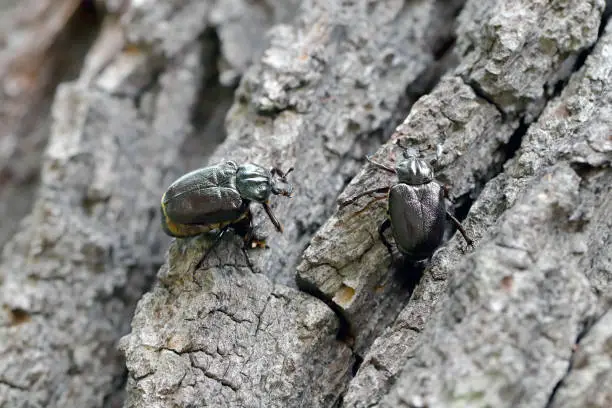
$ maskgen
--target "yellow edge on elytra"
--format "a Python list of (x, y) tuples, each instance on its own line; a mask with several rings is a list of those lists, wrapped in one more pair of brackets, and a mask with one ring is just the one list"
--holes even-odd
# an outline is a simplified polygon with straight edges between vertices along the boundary
[(183, 224), (174, 222), (167, 216), (164, 202), (165, 192), (161, 199), (162, 227), (167, 234), (178, 238), (182, 238), (194, 236), (217, 229), (220, 229), (244, 219), (246, 216), (246, 212), (236, 219), (219, 223), (206, 225), (200, 224)]

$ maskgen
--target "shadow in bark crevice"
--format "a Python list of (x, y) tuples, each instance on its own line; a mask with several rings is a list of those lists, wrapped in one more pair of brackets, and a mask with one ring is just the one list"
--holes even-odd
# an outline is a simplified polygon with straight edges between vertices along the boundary
[(0, 208), (0, 216), (7, 221), (2, 227), (3, 231), (0, 235), (0, 248), (2, 248), (6, 240), (12, 236), (22, 217), (31, 211), (35, 193), (40, 181), (40, 166), (50, 131), (50, 113), (57, 86), (63, 82), (71, 81), (77, 78), (83, 66), (86, 54), (100, 32), (103, 16), (90, 4), (83, 2), (70, 18), (63, 29), (48, 48), (33, 56), (41, 60), (41, 65), (34, 74), (39, 76), (33, 80), (42, 82), (42, 87), (34, 92), (29, 105), (23, 115), (18, 117), (19, 123), (15, 125), (9, 124), (14, 135), (0, 135), (0, 137), (15, 137), (16, 147), (9, 159), (0, 166), (0, 201), (4, 201), (3, 206), (7, 210)]
[(193, 131), (186, 139), (181, 149), (181, 155), (187, 169), (193, 169), (205, 166), (210, 156), (214, 151), (226, 138), (225, 119), (226, 115), (233, 103), (237, 84), (233, 86), (223, 86), (219, 80), (219, 61), (221, 57), (221, 44), (216, 30), (211, 28), (206, 30), (199, 38), (203, 49), (201, 65), (205, 67), (195, 106), (191, 116), (191, 122), (193, 126)]
[(545, 408), (552, 408), (556, 394), (563, 385), (566, 378), (569, 376), (573, 369), (575, 364), (575, 353), (579, 350), (581, 341), (597, 323), (600, 319), (608, 313), (610, 309), (606, 309), (600, 314), (597, 317), (588, 319), (582, 323), (582, 328), (576, 337), (567, 369), (562, 378), (556, 383), (551, 392)]

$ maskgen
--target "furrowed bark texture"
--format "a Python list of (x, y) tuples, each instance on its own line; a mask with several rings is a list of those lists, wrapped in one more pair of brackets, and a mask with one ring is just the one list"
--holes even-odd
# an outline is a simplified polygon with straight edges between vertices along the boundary
[(255, 213), (260, 234), (270, 237), (270, 249), (253, 254), (253, 263), (275, 282), (294, 286), (295, 268), (301, 253), (312, 235), (329, 214), (335, 199), (345, 184), (355, 173), (364, 154), (379, 144), (381, 135), (386, 135), (395, 125), (397, 113), (403, 108), (407, 89), (423, 87), (421, 81), (435, 65), (434, 55), (438, 47), (450, 39), (453, 13), (460, 5), (461, 1), (447, 2), (430, 0), (418, 3), (395, 1), (372, 4), (362, 0), (352, 3), (317, 1), (303, 3), (293, 26), (281, 25), (274, 28), (270, 47), (265, 53), (261, 63), (248, 70), (237, 92), (237, 100), (227, 116), (228, 138), (215, 153), (211, 161), (230, 159), (240, 162), (248, 161), (286, 169), (293, 165), (297, 170), (291, 177), (295, 192), (293, 199), (273, 198), (273, 209), (284, 225), (284, 234), (276, 234), (260, 208)]
[[(442, 155), (435, 164), (438, 179), (452, 186), (452, 195), (465, 205), (478, 196), (484, 184), (498, 172), (521, 131), (520, 123), (530, 121), (528, 107), (537, 106), (536, 99), (543, 98), (545, 85), (559, 79), (561, 67), (595, 41), (604, 5), (600, 2), (576, 6), (561, 1), (554, 7), (532, 2), (468, 2), (458, 18), (456, 51), (461, 59), (460, 66), (430, 93), (419, 100), (388, 143), (373, 156), (374, 160), (393, 166), (392, 157), (402, 153), (395, 143), (399, 138), (405, 144), (419, 149), (425, 157), (435, 158), (437, 150), (441, 149)], [(377, 227), (385, 218), (385, 200), (361, 212), (373, 198), (365, 196), (352, 204), (352, 198), (359, 193), (390, 185), (396, 180), (387, 173), (367, 166), (353, 180), (338, 200), (340, 208), (313, 238), (298, 269), (298, 286), (329, 301), (348, 320), (358, 353), (365, 351), (386, 326), (394, 320), (407, 300), (422, 271), (411, 265), (396, 268), (390, 267), (387, 253), (378, 236)], [(466, 244), (462, 242), (435, 256), (407, 305), (406, 314), (398, 320), (399, 329), (393, 329), (382, 336), (365, 360), (343, 401), (346, 406), (367, 406), (378, 401), (395, 377), (437, 299), (446, 287), (446, 278), (463, 254)], [(478, 219), (472, 222), (472, 216), (465, 222), (470, 235), (477, 241), (494, 221)], [(552, 52), (543, 52), (540, 45), (544, 40), (558, 44)], [(576, 31), (583, 33), (579, 41), (566, 40)], [(487, 75), (476, 75), (483, 67), (493, 70)], [(556, 15), (562, 15), (568, 23), (559, 25)], [(550, 23), (539, 26), (531, 22), (539, 19)]]
[[(333, 406), (350, 379), (354, 358), (349, 346), (336, 339), (340, 326), (337, 316), (319, 300), (277, 283), (293, 285), (295, 266), (301, 250), (328, 212), (346, 179), (352, 176), (364, 151), (380, 142), (379, 138), (395, 120), (396, 111), (403, 106), (406, 90), (424, 86), (414, 82), (427, 76), (426, 70), (434, 68), (436, 47), (450, 39), (453, 13), (461, 4), (429, 1), (420, 3), (389, 2), (368, 7), (365, 1), (350, 6), (329, 2), (310, 2), (302, 4), (293, 26), (281, 25), (273, 29), (271, 45), (260, 62), (246, 72), (227, 120), (228, 137), (212, 156), (211, 163), (227, 159), (297, 169), (292, 178), (296, 192), (292, 200), (274, 199), (273, 209), (286, 228), (283, 235), (274, 234), (261, 210), (256, 212), (258, 232), (269, 236), (270, 249), (249, 251), (247, 260), (243, 260), (239, 244), (225, 248), (234, 255), (226, 261), (213, 263), (214, 258), (203, 257), (200, 245), (180, 256), (173, 255), (177, 246), (197, 245), (198, 240), (177, 241), (171, 248), (166, 268), (172, 271), (147, 298), (138, 309), (129, 335), (122, 342), (130, 373), (128, 407), (201, 404), (205, 406)], [(174, 356), (167, 353), (173, 335), (192, 319), (193, 323)], [(270, 307), (275, 307), (274, 316), (284, 316), (281, 322), (273, 321), (265, 331), (257, 330), (260, 315)], [(239, 276), (239, 285), (254, 291), (249, 297), (240, 291), (226, 291)], [(291, 302), (261, 302), (278, 292), (287, 294)], [(310, 361), (305, 367), (285, 369), (284, 361)], [(237, 326), (219, 334), (211, 329), (231, 322)], [(304, 324), (311, 310), (316, 311), (316, 325)], [(166, 386), (165, 369), (174, 371), (172, 386)], [(172, 311), (160, 317), (158, 304), (168, 304)], [(282, 344), (274, 346), (277, 354), (270, 355), (268, 337)], [(196, 283), (205, 278), (208, 285), (185, 285), (193, 277)], [(226, 319), (246, 312), (245, 318)], [(222, 314), (209, 311), (222, 309)], [(179, 296), (181, 304), (173, 302)]]
[[(602, 375), (593, 367), (581, 385), (575, 382), (573, 350), (581, 348), (581, 339), (591, 338), (596, 343), (605, 333), (590, 334), (591, 322), (610, 308), (610, 222), (608, 216), (612, 202), (610, 163), (612, 158), (610, 93), (612, 61), (610, 50), (612, 34), (608, 28), (582, 69), (574, 75), (559, 97), (551, 101), (537, 121), (529, 128), (515, 157), (506, 165), (504, 173), (489, 182), (471, 210), (470, 217), (493, 225), (483, 237), (479, 248), (455, 266), (444, 298), (437, 303), (434, 314), (421, 333), (420, 338), (407, 354), (408, 358), (388, 395), (380, 405), (385, 407), (432, 406), (506, 406), (542, 407), (568, 402), (555, 396), (558, 384), (566, 376), (559, 389), (566, 393), (578, 392), (573, 387), (601, 387)], [(605, 391), (597, 397), (606, 407)]]
[(326, 407), (333, 405), (350, 374), (352, 352), (346, 345), (336, 340), (339, 323), (332, 310), (323, 303), (297, 290), (273, 283), (262, 274), (253, 273), (247, 254), (239, 249), (242, 243), (240, 238), (232, 236), (211, 249), (211, 242), (203, 238), (174, 244), (170, 249), (167, 262), (159, 273), (160, 284), (139, 303), (133, 323), (133, 333), (123, 338), (121, 347), (127, 355), (130, 374), (128, 385), (129, 395), (126, 407), (204, 406), (261, 407), (282, 407), (293, 406)]
[[(407, 304), (394, 323), (378, 338), (369, 351), (356, 377), (352, 382), (345, 398), (345, 406), (376, 406), (396, 379), (407, 358), (416, 356), (415, 344), (429, 342), (433, 339), (427, 336), (420, 339), (421, 333), (438, 299), (446, 296), (449, 275), (453, 274), (463, 254), (465, 245), (461, 237), (455, 237), (435, 255)], [(521, 189), (518, 185), (513, 189), (505, 189), (503, 184), (495, 181), (487, 184), (487, 194), (481, 194), (464, 223), (472, 238), (479, 240), (513, 201)], [(525, 43), (525, 48), (514, 48), (514, 53), (497, 49), (509, 64), (514, 64), (518, 61), (539, 65), (544, 63), (544, 55), (536, 54), (529, 58), (523, 54), (525, 49), (531, 55), (530, 44), (542, 42), (534, 32), (526, 36), (531, 39)], [(472, 7), (477, 7), (472, 3), (468, 3), (461, 16), (457, 44), (459, 50), (479, 49), (478, 44), (470, 46), (465, 43), (477, 38), (484, 44), (500, 44), (494, 38), (461, 35), (471, 26), (467, 18)], [(504, 99), (494, 94), (488, 95), (479, 90), (485, 87), (467, 80), (479, 93), (506, 113), (504, 123), (512, 123), (513, 118), (522, 118), (523, 122), (529, 121), (530, 112), (505, 105)], [(575, 53), (592, 42), (597, 31), (597, 13), (593, 15), (591, 21), (584, 22), (582, 11), (577, 21), (589, 35), (583, 38), (584, 43), (574, 50), (574, 55), (562, 54), (571, 60), (575, 58)], [(516, 25), (513, 19), (508, 19), (508, 25), (485, 25), (480, 29), (485, 33), (507, 33), (503, 36), (508, 37), (508, 30), (524, 34), (527, 28), (535, 25)], [(603, 287), (609, 282), (609, 269), (600, 266), (591, 268), (585, 267), (585, 272), (598, 274)], [(550, 136), (550, 142), (540, 144), (535, 150), (543, 154), (552, 146), (557, 145), (557, 137), (564, 132), (561, 128)], [(538, 106), (518, 97), (525, 88), (520, 86), (510, 100), (522, 101), (523, 106)], [(514, 134), (508, 148), (510, 152), (522, 132), (520, 127)], [(531, 73), (534, 69), (514, 71), (502, 69), (501, 74), (512, 73), (520, 77), (524, 71)], [(530, 166), (539, 167), (527, 154), (522, 161)], [(502, 81), (494, 75), (488, 75), (489, 84)], [(470, 161), (469, 156), (476, 150), (472, 147), (461, 157)], [(490, 58), (495, 65), (503, 65), (504, 58)], [(562, 24), (555, 38), (565, 38), (564, 29)], [(551, 55), (558, 63), (550, 65), (552, 73), (558, 65), (559, 56)], [(469, 71), (463, 62), (458, 72)], [(403, 131), (401, 126), (399, 131), (411, 138), (411, 132)], [(418, 398), (411, 401), (417, 405), (424, 402)], [(503, 128), (495, 127), (499, 130), (494, 135), (504, 134)], [(564, 13), (571, 15), (573, 7), (568, 7)], [(550, 80), (540, 77), (539, 83), (543, 84)], [(599, 233), (594, 237), (607, 237), (606, 233)], [(602, 4), (597, 5), (598, 14), (602, 12)], [(458, 181), (461, 186), (465, 176), (461, 175)], [(431, 406), (444, 406), (447, 401), (435, 404)], [(551, 28), (544, 26), (543, 32), (548, 33)], [(532, 83), (524, 77), (526, 86)], [(473, 400), (464, 403), (472, 407)], [(521, 83), (516, 79), (507, 83)], [(439, 122), (432, 116), (429, 121)], [(498, 327), (486, 331), (493, 333)], [(603, 231), (607, 231), (608, 226), (602, 226)], [(497, 402), (487, 401), (497, 407)], [(570, 26), (570, 32), (577, 30)], [(469, 55), (463, 61), (470, 61)], [(550, 20), (545, 15), (542, 20)], [(412, 123), (410, 116), (406, 122)], [(481, 333), (473, 335), (480, 338)], [(450, 353), (451, 360), (455, 353)], [(588, 132), (580, 137), (585, 138)], [(531, 299), (523, 299), (528, 303)]]
[[(98, 0), (80, 4), (100, 8), (89, 37), (98, 36), (86, 55), (70, 45), (84, 32), (72, 29), (79, 2), (40, 2), (44, 31), (11, 20), (11, 15), (1, 27), (13, 37), (2, 44), (0, 72), (2, 76), (2, 211), (14, 220), (31, 210), (13, 203), (33, 201), (31, 213), (4, 248), (0, 262), (0, 407), (610, 407), (611, 212), (612, 211), (612, 29), (603, 30), (604, 0), (235, 1), (170, 0)], [(216, 241), (212, 233), (177, 241), (161, 236), (158, 201), (164, 190), (181, 172), (230, 159), (264, 166), (296, 167), (289, 179), (295, 187), (294, 198), (272, 197), (272, 209), (284, 226), (283, 235), (275, 232), (262, 209), (253, 203), (257, 235), (267, 238), (269, 249), (244, 249), (242, 240), (230, 231)], [(362, 156), (377, 149), (373, 160), (392, 166), (401, 153), (396, 141), (417, 149), (434, 164), (438, 180), (451, 186), (452, 208), (462, 220), (476, 247), (470, 248), (449, 228), (449, 239), (426, 264), (404, 263), (396, 250), (393, 263), (381, 243), (376, 228), (385, 219), (385, 196), (375, 194), (352, 200), (362, 192), (384, 187), (397, 181), (366, 162)], [(55, 84), (73, 74), (58, 75), (63, 66), (82, 67), (78, 81), (61, 85), (55, 93), (51, 118), (45, 116)], [(42, 181), (34, 200), (22, 179), (34, 179), (40, 165)], [(1, 223), (0, 241), (15, 230), (16, 222)], [(42, 160), (35, 159), (47, 138), (50, 140)], [(31, 39), (32, 55), (19, 39)], [(20, 53), (37, 56), (25, 64)], [(158, 283), (148, 293), (156, 269)]]
[(572, 358), (570, 368), (548, 406), (561, 408), (570, 407), (604, 407), (612, 405), (612, 354), (610, 347), (612, 340), (612, 312), (610, 309), (593, 325), (580, 341)]
[[(117, 3), (105, 19), (99, 36), (87, 56), (78, 82), (62, 85), (55, 96), (49, 144), (42, 161), (42, 180), (32, 212), (22, 224), (19, 233), (5, 246), (0, 271), (0, 407), (117, 406), (121, 404), (125, 364), (116, 348), (119, 338), (128, 331), (135, 304), (150, 283), (153, 273), (162, 262), (160, 248), (168, 242), (159, 229), (159, 199), (165, 186), (183, 171), (179, 158), (182, 142), (192, 131), (191, 116), (200, 95), (200, 86), (217, 71), (215, 46), (206, 34), (212, 26), (213, 15), (219, 28), (242, 13), (244, 29), (252, 8), (247, 3), (232, 10), (231, 18), (208, 3), (162, 2), (172, 10), (159, 16), (162, 7), (134, 2), (131, 7)], [(242, 36), (225, 29), (233, 48), (255, 53), (254, 43), (265, 44), (265, 40), (255, 35)], [(206, 128), (214, 134), (200, 136), (202, 143), (210, 145), (207, 139), (216, 140), (221, 129)], [(163, 30), (168, 18), (185, 31)], [(44, 37), (43, 46), (54, 34), (36, 32)], [(266, 30), (262, 22), (253, 22), (260, 33)], [(149, 31), (146, 37), (140, 38), (134, 33), (145, 32), (145, 22)]]
[(14, 407), (39, 406), (102, 406), (104, 399), (114, 391), (113, 381), (123, 373), (123, 365), (115, 349), (119, 335), (126, 332), (134, 304), (146, 287), (159, 257), (160, 236), (158, 230), (157, 195), (169, 163), (164, 162), (177, 157), (178, 146), (172, 151), (167, 147), (188, 130), (183, 128), (194, 100), (200, 72), (197, 46), (161, 78), (159, 93), (155, 100), (156, 118), (148, 117), (134, 106), (134, 100), (120, 98), (75, 84), (61, 85), (54, 103), (52, 132), (44, 158), (41, 185), (32, 213), (22, 225), (19, 233), (5, 246), (1, 271), (0, 298), (3, 304), (1, 322), (0, 406)]
[[(94, 36), (97, 23), (95, 14), (84, 6), (78, 11), (79, 2), (74, 0), (50, 1), (33, 0), (29, 1), (10, 2), (0, 5), (0, 77), (2, 81), (0, 92), (0, 217), (2, 224), (0, 231), (0, 248), (17, 229), (20, 220), (30, 211), (40, 169), (40, 160), (47, 138), (49, 122), (49, 109), (57, 82), (76, 77), (80, 68), (84, 49)], [(86, 32), (84, 25), (89, 26)]]

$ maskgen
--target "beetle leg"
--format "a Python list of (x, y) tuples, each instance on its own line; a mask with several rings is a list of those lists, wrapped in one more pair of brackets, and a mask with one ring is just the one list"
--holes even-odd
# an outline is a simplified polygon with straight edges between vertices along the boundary
[(266, 242), (265, 240), (255, 238), (251, 228), (244, 239), (245, 247), (245, 248), (252, 249), (253, 249), (258, 247), (264, 249), (268, 249), (269, 247)]
[(447, 215), (455, 225), (462, 235), (468, 245), (469, 246), (473, 247), (474, 246), (473, 242), (468, 236), (464, 228), (458, 219), (447, 210), (446, 213)]
[(454, 200), (451, 198), (450, 193), (450, 189), (451, 189), (450, 185), (446, 184), (443, 184), (437, 181), (435, 182), (438, 184), (439, 184), (443, 191), (444, 197), (450, 201), (452, 203), (454, 203)]
[(244, 247), (248, 249), (252, 249), (257, 247), (262, 248), (269, 248), (266, 244), (265, 240), (258, 239), (254, 236), (254, 232), (252, 224), (253, 219), (251, 209), (247, 209), (246, 213), (244, 218), (238, 222), (232, 225), (232, 227), (237, 234), (243, 237)]
[(390, 186), (386, 186), (388, 187), (383, 187), (375, 189), (365, 191), (340, 204), (340, 208), (342, 208), (353, 203), (363, 196), (370, 195), (376, 193), (388, 193), (391, 188)]
[[(462, 235), (469, 246), (474, 247), (473, 242), (468, 236), (464, 228), (458, 219), (452, 214), (447, 210), (446, 211), (447, 215), (455, 225)], [(454, 202), (450, 196), (450, 186), (447, 184), (441, 184), (442, 190), (443, 188), (444, 197), (452, 203)]]
[(221, 229), (218, 233), (216, 233), (213, 239), (213, 242), (203, 255), (200, 260), (196, 265), (196, 266), (193, 271), (197, 271), (201, 266), (204, 261), (220, 242), (222, 237), (229, 227), (230, 226), (226, 226)]
[(254, 235), (252, 225), (252, 219), (251, 214), (249, 209), (246, 219), (241, 222), (234, 225), (234, 229), (238, 235), (242, 235), (245, 248), (246, 247), (251, 247), (254, 242), (253, 237)]
[(401, 148), (401, 149), (406, 150), (409, 148), (407, 145), (403, 145), (401, 142), (401, 139), (397, 138), (399, 139), (396, 139), (395, 144)]
[(384, 244), (388, 251), (391, 257), (392, 260), (393, 258), (393, 250), (391, 245), (388, 241), (384, 235), (384, 233), (391, 225), (390, 219), (387, 218), (379, 227), (378, 230), (379, 235), (382, 242)]
[(273, 224), (277, 230), (281, 233), (283, 232), (283, 228), (281, 224), (272, 212), (268, 202), (267, 202), (262, 203), (262, 204), (268, 216)]
[(443, 184), (442, 187), (444, 195), (444, 197), (451, 201), (451, 202), (453, 201), (450, 196), (450, 186), (446, 184)]
[(278, 175), (282, 180), (286, 179), (287, 175), (293, 171), (294, 169), (293, 167), (289, 168), (286, 172), (284, 172), (277, 167), (273, 167), (270, 171), (272, 175)]
[(379, 163), (372, 160), (371, 160), (369, 156), (364, 157), (366, 158), (366, 159), (369, 163), (378, 168), (394, 174), (396, 174), (396, 170), (394, 169)]

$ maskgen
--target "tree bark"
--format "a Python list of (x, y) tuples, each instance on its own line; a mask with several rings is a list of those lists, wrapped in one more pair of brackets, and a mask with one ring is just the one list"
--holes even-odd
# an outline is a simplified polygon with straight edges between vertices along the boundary
[[(61, 51), (48, 44), (71, 44), (70, 18), (95, 4), (101, 22), (85, 57), (74, 52), (79, 79), (53, 87), (70, 76), (36, 83), (1, 130), (13, 151), (27, 152), (28, 140), (49, 141), (41, 160), (33, 160), (26, 173), (41, 174), (30, 213), (4, 247), (0, 268), (0, 408), (42, 406), (133, 407), (542, 407), (607, 407), (612, 403), (610, 342), (612, 194), (612, 37), (603, 0), (503, 1), (488, 0), (358, 1), (105, 1), (81, 3), (65, 1), (26, 32), (46, 35), (38, 54), (54, 57)], [(159, 199), (171, 181), (184, 171), (225, 160), (296, 169), (289, 178), (295, 189), (293, 198), (273, 197), (271, 204), (285, 231), (277, 234), (259, 205), (253, 204), (256, 235), (266, 238), (269, 249), (247, 249), (234, 233), (170, 240), (160, 232)], [(396, 183), (397, 179), (362, 160), (365, 154), (390, 167), (402, 155), (397, 141), (414, 148), (433, 164), (438, 181), (450, 186), (451, 207), (475, 243), (472, 248), (449, 226), (446, 241), (426, 263), (410, 263), (396, 250), (392, 260), (377, 233), (385, 217), (386, 197), (374, 193), (354, 200), (355, 195)], [(30, 210), (11, 203), (32, 201), (32, 192), (19, 177), (9, 177), (0, 190), (10, 200), (0, 210), (16, 221)], [(18, 54), (8, 46), (0, 65), (17, 67), (2, 73), (3, 82), (21, 74)], [(49, 124), (49, 131), (24, 127), (20, 120), (27, 116)], [(10, 174), (17, 174), (18, 155), (5, 153)], [(2, 224), (0, 235), (11, 236), (17, 223)], [(44, 62), (39, 70), (57, 66)]]
[[(0, 7), (0, 76), (2, 83), (0, 94), (0, 217), (2, 224), (0, 231), (0, 247), (18, 230), (19, 221), (30, 212), (40, 172), (40, 161), (49, 130), (49, 111), (57, 83), (75, 78), (81, 69), (82, 56), (95, 36), (98, 23), (96, 15), (89, 7), (79, 9), (77, 0), (48, 1), (44, 0), (27, 0), (16, 2), (5, 2)], [(78, 43), (73, 40), (79, 38)]]
[[(208, 3), (196, 1), (188, 5), (177, 3), (144, 4), (144, 16), (136, 6), (125, 8), (118, 6), (106, 14), (99, 36), (82, 62), (83, 68), (77, 81), (63, 84), (58, 90), (53, 103), (49, 141), (42, 160), (41, 180), (32, 212), (21, 225), (18, 234), (4, 246), (0, 272), (0, 360), (0, 407), (61, 406), (117, 406), (122, 403), (126, 364), (116, 348), (119, 338), (128, 331), (135, 304), (149, 286), (154, 273), (163, 262), (161, 250), (168, 242), (159, 229), (159, 199), (165, 187), (184, 170), (179, 155), (183, 141), (193, 132), (192, 117), (201, 92), (205, 95), (211, 76), (217, 72), (218, 46), (208, 33), (212, 21), (200, 18), (215, 15), (219, 26), (234, 19)], [(210, 146), (222, 130), (206, 128), (209, 133), (197, 135), (201, 143)], [(257, 52), (252, 47), (256, 37), (232, 39), (236, 46), (242, 43), (247, 53)], [(173, 26), (185, 29), (176, 34), (165, 25), (170, 17)], [(251, 12), (246, 2), (242, 12)]]

